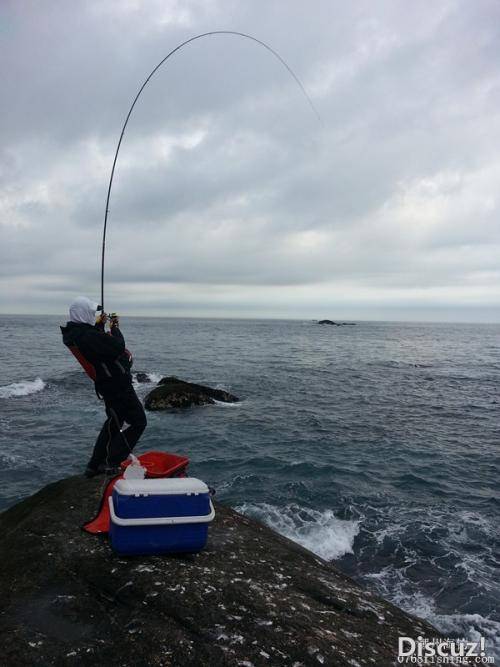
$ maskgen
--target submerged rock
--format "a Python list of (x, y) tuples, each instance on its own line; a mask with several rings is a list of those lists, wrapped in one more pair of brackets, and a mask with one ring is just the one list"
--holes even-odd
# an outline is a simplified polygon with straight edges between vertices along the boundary
[(106, 537), (97, 538), (81, 531), (80, 526), (95, 514), (102, 490), (102, 479), (74, 477), (49, 485), (35, 495), (0, 514), (0, 641), (3, 664), (10, 666), (95, 665), (196, 667), (318, 665), (341, 667), (387, 667), (396, 663), (398, 635), (437, 637), (437, 630), (359, 587), (355, 582), (315, 555), (260, 524), (224, 506), (216, 505), (216, 518), (209, 531), (208, 547), (201, 554), (172, 557), (119, 557), (112, 552)]
[(225, 391), (183, 381), (175, 377), (164, 377), (158, 384), (145, 398), (145, 406), (149, 411), (162, 410), (170, 408), (180, 408), (212, 404), (218, 401), (229, 403), (238, 402), (239, 398)]
[(141, 372), (136, 372), (138, 373), (134, 373), (134, 379), (139, 383), (148, 383), (152, 382), (150, 377), (147, 373)]
[(336, 322), (326, 319), (318, 321), (318, 324), (326, 324), (330, 325), (339, 326)]

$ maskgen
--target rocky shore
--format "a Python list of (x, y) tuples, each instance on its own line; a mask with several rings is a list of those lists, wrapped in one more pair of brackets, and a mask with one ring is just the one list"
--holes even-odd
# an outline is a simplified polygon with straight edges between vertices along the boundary
[(438, 636), (435, 629), (363, 589), (330, 564), (264, 526), (220, 504), (216, 505), (216, 518), (210, 529), (207, 549), (196, 556), (122, 558), (113, 554), (105, 537), (96, 538), (81, 531), (80, 526), (95, 514), (102, 489), (102, 478), (71, 477), (48, 486), (0, 515), (0, 629), (1, 663), (13, 667), (21, 666), (78, 665), (134, 667), (173, 666), (211, 667), (234, 666), (271, 666), (388, 667), (396, 664), (398, 636)]

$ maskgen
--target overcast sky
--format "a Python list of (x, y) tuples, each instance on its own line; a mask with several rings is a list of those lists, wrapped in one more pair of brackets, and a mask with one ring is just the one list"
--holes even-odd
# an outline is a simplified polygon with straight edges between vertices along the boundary
[(4, 0), (0, 3), (1, 69), (0, 214), (0, 312), (64, 313), (70, 300), (81, 293), (99, 299), (99, 256), (106, 191), (114, 150), (127, 109), (146, 75), (172, 48), (192, 35), (211, 30), (236, 30), (252, 34), (277, 50), (300, 78), (324, 121), (319, 123), (297, 85), (272, 54), (248, 40), (232, 36), (209, 37), (186, 46), (158, 71), (135, 108), (120, 152), (110, 206), (107, 264), (107, 309), (130, 314), (261, 317), (500, 321), (500, 4), (497, 0), (420, 2), (346, 1), (117, 0), (55, 1)]

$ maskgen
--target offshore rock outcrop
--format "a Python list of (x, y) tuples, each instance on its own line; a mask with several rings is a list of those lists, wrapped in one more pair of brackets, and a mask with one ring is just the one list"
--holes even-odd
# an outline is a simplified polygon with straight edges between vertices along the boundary
[(324, 324), (328, 325), (337, 326), (355, 326), (356, 324), (357, 323), (349, 322), (337, 322), (327, 319), (322, 320), (318, 321), (318, 324), (324, 325)]
[(232, 403), (240, 401), (237, 397), (223, 390), (217, 389), (184, 381), (172, 376), (168, 377), (162, 378), (158, 384), (146, 397), (144, 401), (145, 408), (150, 411), (159, 410), (163, 410), (171, 408), (181, 408), (213, 404), (217, 401)]
[(398, 635), (437, 637), (437, 630), (368, 592), (326, 562), (264, 526), (219, 504), (206, 550), (195, 556), (121, 558), (112, 552), (105, 537), (97, 538), (80, 531), (80, 525), (94, 514), (102, 489), (102, 479), (73, 477), (48, 486), (0, 515), (0, 640), (2, 664), (12, 667), (62, 665), (139, 667), (166, 666), (178, 667), (269, 666), (388, 667), (396, 663)]

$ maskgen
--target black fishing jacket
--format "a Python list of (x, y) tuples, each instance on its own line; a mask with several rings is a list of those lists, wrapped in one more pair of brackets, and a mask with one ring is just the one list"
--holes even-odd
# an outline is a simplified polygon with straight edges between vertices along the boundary
[(102, 327), (84, 323), (77, 323), (69, 321), (61, 330), (63, 342), (72, 352), (95, 382), (96, 391), (105, 398), (120, 392), (127, 387), (131, 385), (132, 379), (131, 375), (132, 357), (125, 347), (124, 337), (118, 327), (111, 327), (111, 333), (105, 333)]

